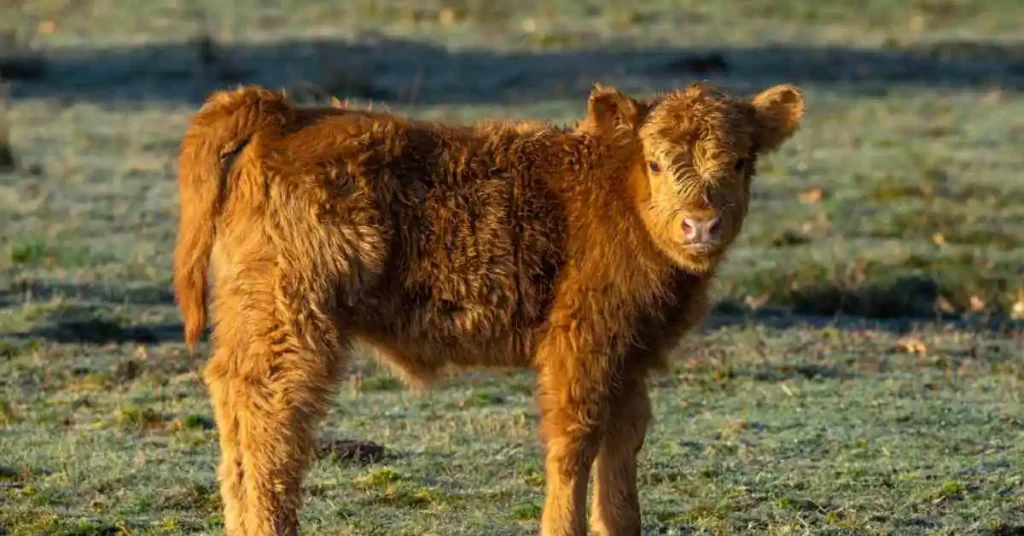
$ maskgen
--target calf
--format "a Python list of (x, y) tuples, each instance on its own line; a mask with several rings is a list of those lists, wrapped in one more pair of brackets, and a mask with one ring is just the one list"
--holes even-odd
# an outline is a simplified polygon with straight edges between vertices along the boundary
[(281, 94), (254, 86), (213, 94), (189, 124), (180, 155), (180, 226), (175, 255), (175, 289), (190, 349), (198, 341), (206, 321), (208, 267), (213, 261), (213, 354), (204, 371), (220, 436), (221, 459), (218, 470), (227, 534), (296, 534), (301, 483), (311, 457), (315, 424), (322, 418), (353, 342), (367, 343), (409, 382), (425, 384), (450, 369), (484, 367), (535, 369), (546, 460), (546, 496), (540, 528), (544, 535), (585, 535), (588, 479), (596, 479), (589, 525), (597, 534), (634, 535), (641, 531), (635, 464), (651, 415), (645, 378), (663, 365), (682, 334), (705, 315), (707, 286), (745, 219), (757, 157), (780, 146), (799, 127), (804, 99), (795, 86), (774, 86), (751, 99), (731, 98), (709, 87), (696, 85), (641, 101), (606, 86), (592, 90), (585, 118), (571, 128), (530, 122), (451, 126), (341, 107), (299, 108)]

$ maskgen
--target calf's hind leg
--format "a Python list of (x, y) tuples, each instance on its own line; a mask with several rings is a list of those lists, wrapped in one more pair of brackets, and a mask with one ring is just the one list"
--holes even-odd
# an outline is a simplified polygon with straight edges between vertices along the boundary
[(216, 351), (204, 374), (211, 396), (220, 437), (221, 457), (218, 472), (225, 517), (225, 533), (234, 536), (295, 535), (298, 530), (298, 514), (301, 504), (301, 484), (312, 456), (315, 426), (323, 416), (342, 364), (343, 348), (334, 322), (315, 313), (282, 306), (270, 292), (262, 295), (249, 287), (246, 292), (232, 293), (230, 289), (218, 293), (218, 324), (214, 332)]

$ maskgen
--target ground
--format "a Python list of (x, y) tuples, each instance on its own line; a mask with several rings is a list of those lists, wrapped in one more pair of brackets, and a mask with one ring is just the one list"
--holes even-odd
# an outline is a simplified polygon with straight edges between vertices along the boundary
[[(497, 115), (567, 121), (580, 115), (594, 80), (641, 95), (702, 79), (746, 94), (780, 81), (804, 87), (809, 103), (805, 126), (792, 142), (762, 164), (746, 229), (716, 286), (714, 317), (680, 347), (672, 371), (654, 382), (655, 421), (640, 460), (645, 534), (1024, 534), (1024, 338), (1020, 316), (1024, 316), (1024, 151), (1024, 45), (1018, 35), (1024, 4), (1012, 0), (820, 1), (781, 0), (585, 2), (525, 2), (287, 2), (284, 10), (253, 0), (182, 7), (177, 1), (0, 2), (0, 75), (11, 80), (7, 111), (0, 116), (0, 170), (8, 144), (15, 166), (0, 176), (0, 534), (215, 534), (221, 513), (213, 473), (217, 451), (209, 404), (198, 375), (208, 348), (189, 356), (170, 294), (170, 256), (177, 218), (174, 156), (188, 116), (208, 91), (246, 81), (293, 88), (304, 99), (322, 92), (428, 118), (471, 120)], [(448, 380), (426, 395), (407, 391), (385, 371), (360, 358), (343, 384), (324, 429), (320, 458), (307, 481), (303, 526), (312, 534), (533, 534), (542, 498), (542, 473), (530, 374), (468, 375)]]

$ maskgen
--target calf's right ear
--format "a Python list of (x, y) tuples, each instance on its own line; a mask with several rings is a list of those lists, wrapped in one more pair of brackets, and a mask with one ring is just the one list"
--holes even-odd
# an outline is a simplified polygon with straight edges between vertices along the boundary
[(598, 131), (610, 131), (620, 127), (624, 127), (631, 130), (635, 130), (639, 124), (641, 116), (643, 105), (620, 91), (613, 87), (596, 84), (589, 95), (587, 119), (583, 123), (591, 129)]

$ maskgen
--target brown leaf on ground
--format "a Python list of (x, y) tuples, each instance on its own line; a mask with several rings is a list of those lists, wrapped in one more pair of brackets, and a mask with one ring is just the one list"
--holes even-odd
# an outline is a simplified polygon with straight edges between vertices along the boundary
[(821, 202), (824, 197), (824, 190), (819, 187), (813, 187), (803, 191), (798, 195), (798, 199), (803, 203), (808, 204)]
[(749, 308), (754, 310), (758, 309), (767, 303), (771, 296), (769, 293), (766, 293), (758, 296), (748, 295), (744, 298), (744, 304)]
[(1014, 319), (1024, 319), (1024, 286), (1017, 292), (1017, 299), (1011, 308), (1011, 317)]
[(913, 337), (903, 339), (898, 342), (898, 349), (906, 353), (913, 354), (920, 354), (922, 355), (927, 353), (927, 346), (921, 339), (914, 337)]
[(945, 313), (950, 314), (954, 313), (956, 309), (950, 300), (940, 295), (935, 301), (935, 308), (940, 311)]

